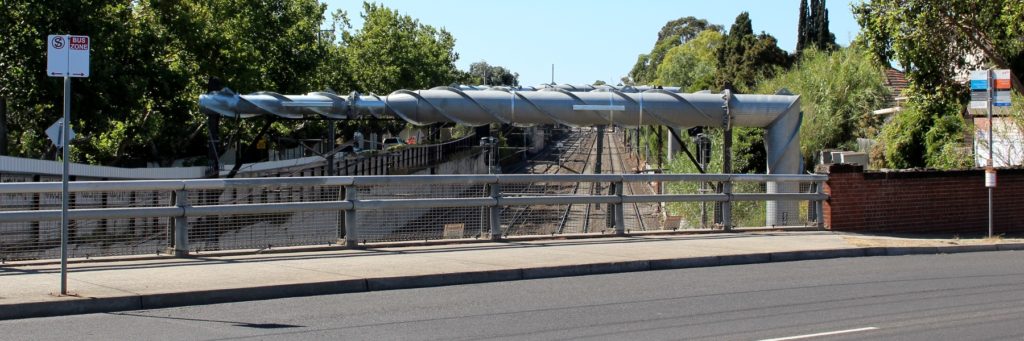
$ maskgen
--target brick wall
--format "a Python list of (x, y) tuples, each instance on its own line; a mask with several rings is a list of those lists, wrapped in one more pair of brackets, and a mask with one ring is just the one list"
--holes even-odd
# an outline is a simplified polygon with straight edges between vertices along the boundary
[[(939, 171), (864, 172), (862, 166), (846, 165), (819, 165), (817, 171), (830, 175), (824, 191), (831, 196), (824, 206), (826, 228), (839, 231), (911, 232), (966, 233), (986, 232), (988, 227), (987, 210), (988, 191), (984, 186), (984, 170)], [(1024, 169), (1000, 169), (998, 173), (998, 186), (994, 192), (994, 232), (998, 234), (1012, 232), (1024, 232)]]

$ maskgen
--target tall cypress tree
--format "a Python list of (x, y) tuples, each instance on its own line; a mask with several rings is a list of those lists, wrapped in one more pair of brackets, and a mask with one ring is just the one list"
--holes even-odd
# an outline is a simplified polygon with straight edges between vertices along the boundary
[(818, 19), (817, 40), (815, 44), (819, 49), (826, 50), (830, 50), (835, 49), (836, 45), (835, 40), (835, 36), (830, 32), (829, 27), (828, 11), (825, 7), (825, 0), (821, 0), (821, 4), (819, 10), (821, 14)]
[(821, 50), (832, 50), (836, 48), (835, 37), (829, 30), (829, 24), (828, 13), (825, 0), (810, 0), (809, 9), (806, 0), (801, 0), (800, 15), (798, 27), (798, 38), (796, 55), (799, 56), (802, 50), (812, 46)]
[(807, 24), (807, 0), (800, 0), (799, 16), (798, 31), (797, 40), (796, 53), (798, 56), (804, 48), (806, 44), (807, 34), (806, 36)]
[(755, 35), (752, 28), (752, 23), (747, 12), (742, 12), (736, 19), (723, 41), (722, 45), (718, 50), (718, 67), (716, 71), (716, 83), (720, 87), (727, 83), (732, 84), (742, 91), (749, 90), (760, 77), (770, 77), (776, 66), (786, 67), (790, 65), (789, 55), (777, 46), (777, 40), (770, 35), (763, 33)]

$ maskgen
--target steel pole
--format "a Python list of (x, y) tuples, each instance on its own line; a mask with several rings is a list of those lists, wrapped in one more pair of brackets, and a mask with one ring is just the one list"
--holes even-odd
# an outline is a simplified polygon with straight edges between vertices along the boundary
[[(988, 149), (989, 149), (988, 166), (987, 172), (993, 171), (994, 164), (993, 153), (994, 149), (993, 126), (993, 114), (992, 110), (993, 92), (992, 71), (990, 68), (987, 73), (988, 95), (987, 107), (988, 125), (988, 136), (989, 140)], [(986, 186), (988, 190), (988, 236), (990, 239), (993, 235), (993, 188)]]
[(69, 227), (68, 211), (69, 201), (69, 147), (70, 127), (71, 81), (69, 76), (64, 76), (64, 108), (61, 133), (63, 170), (62, 173), (62, 196), (61, 219), (61, 248), (60, 295), (67, 295), (67, 268)]

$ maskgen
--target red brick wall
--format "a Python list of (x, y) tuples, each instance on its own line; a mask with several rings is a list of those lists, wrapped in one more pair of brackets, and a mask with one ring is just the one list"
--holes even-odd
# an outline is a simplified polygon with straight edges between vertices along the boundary
[[(826, 228), (839, 231), (914, 232), (968, 233), (986, 232), (988, 227), (987, 210), (988, 191), (984, 186), (984, 170), (943, 171), (864, 172), (862, 166), (844, 165), (819, 165), (818, 172), (830, 175), (824, 191), (831, 196), (824, 206)], [(998, 173), (998, 184), (993, 196), (994, 230), (996, 234), (1012, 232), (1024, 232), (1024, 169), (1001, 169)]]

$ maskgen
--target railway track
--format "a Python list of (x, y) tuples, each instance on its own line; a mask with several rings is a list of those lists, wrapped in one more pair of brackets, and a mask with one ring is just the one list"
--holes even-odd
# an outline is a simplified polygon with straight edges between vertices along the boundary
[[(556, 174), (568, 172), (579, 174), (586, 172), (590, 160), (589, 156), (596, 142), (596, 135), (592, 129), (574, 129), (567, 138), (561, 141), (563, 149), (553, 148), (548, 149), (544, 158), (539, 155), (530, 164), (528, 174)], [(527, 206), (504, 207), (502, 216), (508, 227), (505, 231), (505, 235), (521, 235), (562, 233), (570, 208), (563, 211), (556, 205), (531, 205)], [(570, 186), (563, 183), (530, 183), (518, 186), (514, 185), (503, 187), (503, 192), (510, 195), (560, 195), (577, 193), (580, 187), (579, 183)], [(559, 221), (557, 226), (550, 225), (550, 221)]]
[[(600, 156), (596, 151), (597, 133), (594, 128), (574, 128), (562, 140), (550, 142), (552, 146), (532, 157), (529, 161), (519, 165), (513, 172), (523, 174), (594, 174), (598, 156), (602, 158), (605, 174), (634, 173), (635, 161), (629, 158), (621, 141), (621, 132), (604, 132), (605, 147)], [(545, 235), (549, 234), (607, 232), (612, 231), (611, 205), (585, 204), (506, 206), (501, 211), (502, 230), (504, 235)], [(404, 226), (399, 234), (437, 236), (441, 225), (464, 224), (468, 237), (479, 237), (487, 232), (485, 213), (481, 208), (454, 208), (430, 212)], [(551, 196), (585, 194), (597, 195), (611, 192), (610, 184), (593, 182), (561, 183), (534, 182), (502, 185), (502, 193), (507, 196)], [(660, 228), (657, 204), (643, 204), (631, 203), (626, 210), (625, 223), (628, 230), (647, 230)], [(625, 194), (653, 194), (651, 187), (642, 183), (625, 183), (623, 190)], [(560, 144), (561, 148), (554, 146)]]

